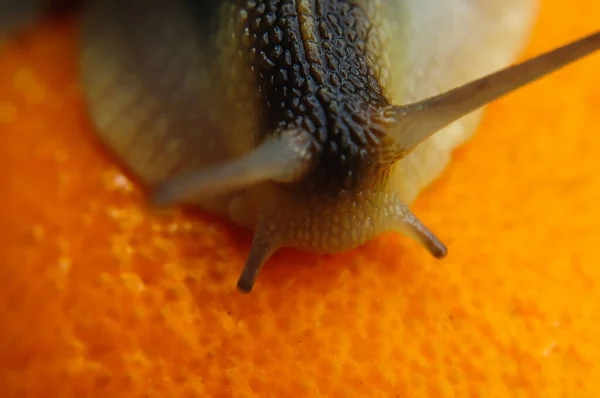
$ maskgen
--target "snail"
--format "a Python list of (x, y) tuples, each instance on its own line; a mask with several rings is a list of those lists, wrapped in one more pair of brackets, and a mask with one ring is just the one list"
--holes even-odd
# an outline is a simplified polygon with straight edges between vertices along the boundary
[(523, 62), (509, 66), (527, 37), (538, 5), (534, 0), (268, 0), (173, 0), (86, 0), (81, 15), (81, 80), (89, 114), (100, 137), (129, 170), (153, 191), (152, 202), (158, 206), (194, 205), (255, 231), (250, 252), (236, 287), (242, 292), (250, 292), (264, 263), (280, 248), (287, 247), (319, 253), (337, 253), (356, 248), (385, 231), (396, 231), (417, 240), (437, 259), (445, 256), (448, 248), (408, 208), (420, 191), (444, 170), (452, 150), (471, 136), (487, 104), (599, 49), (600, 31)]

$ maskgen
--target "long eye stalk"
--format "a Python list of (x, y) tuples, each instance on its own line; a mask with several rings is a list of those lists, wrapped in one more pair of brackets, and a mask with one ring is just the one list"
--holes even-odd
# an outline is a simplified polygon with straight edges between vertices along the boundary
[(392, 119), (394, 123), (391, 134), (395, 141), (401, 157), (405, 156), (430, 136), (448, 125), (487, 104), (534, 81), (600, 49), (600, 32), (595, 33), (533, 58), (436, 96), (416, 103), (403, 106), (394, 106), (386, 112), (386, 116)]
[(191, 203), (204, 198), (221, 196), (239, 190), (267, 181), (283, 182), (290, 182), (299, 180), (311, 168), (313, 160), (310, 150), (310, 136), (301, 130), (290, 130), (281, 133), (274, 137), (269, 139), (252, 151), (238, 159), (214, 167), (210, 167), (172, 178), (162, 184), (157, 188), (154, 198), (154, 203), (161, 206), (170, 206), (181, 203)]

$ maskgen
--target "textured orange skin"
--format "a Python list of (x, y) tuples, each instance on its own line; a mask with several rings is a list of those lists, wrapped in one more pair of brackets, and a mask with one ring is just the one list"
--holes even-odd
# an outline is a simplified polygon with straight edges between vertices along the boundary
[[(58, 26), (41, 26), (28, 37), (1, 50), (0, 65), (0, 287), (0, 396), (5, 397), (442, 397), (600, 397), (600, 270), (600, 187), (599, 158), (600, 56), (590, 57), (492, 105), (477, 136), (460, 150), (444, 176), (421, 196), (414, 210), (449, 245), (449, 258), (437, 263), (420, 246), (400, 236), (387, 234), (348, 254), (321, 256), (287, 250), (279, 253), (264, 270), (252, 295), (243, 296), (234, 287), (248, 251), (251, 235), (213, 217), (188, 211), (159, 216), (148, 208), (138, 187), (124, 179), (118, 164), (97, 141), (84, 114), (76, 76), (74, 27), (68, 23)], [(597, 29), (600, 4), (597, 0), (546, 0), (527, 57)]]

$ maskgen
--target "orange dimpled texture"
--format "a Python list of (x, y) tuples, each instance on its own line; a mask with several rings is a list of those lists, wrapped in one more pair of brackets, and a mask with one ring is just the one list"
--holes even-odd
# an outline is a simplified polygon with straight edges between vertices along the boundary
[[(38, 28), (23, 40), (3, 45), (0, 61), (0, 397), (36, 397), (551, 397), (588, 398), (600, 396), (600, 183), (599, 168), (600, 56), (589, 57), (493, 104), (475, 138), (458, 151), (444, 176), (420, 197), (413, 210), (449, 245), (449, 256), (443, 261), (432, 260), (420, 246), (401, 236), (387, 234), (348, 254), (321, 256), (288, 250), (278, 253), (261, 274), (253, 293), (247, 296), (237, 293), (235, 285), (249, 249), (251, 234), (217, 218), (198, 212), (155, 213), (145, 205), (144, 194), (96, 138), (85, 115), (77, 78), (74, 25), (70, 22)], [(599, 3), (595, 0), (545, 1), (527, 56), (532, 56), (598, 29)]]

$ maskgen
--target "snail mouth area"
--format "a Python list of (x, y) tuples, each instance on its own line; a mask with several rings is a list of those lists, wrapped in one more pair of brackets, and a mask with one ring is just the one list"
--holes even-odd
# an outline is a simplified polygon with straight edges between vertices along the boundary
[(262, 267), (279, 248), (288, 247), (320, 254), (334, 254), (350, 250), (362, 245), (384, 231), (399, 231), (418, 241), (436, 258), (444, 257), (447, 251), (442, 242), (424, 225), (417, 219), (395, 194), (380, 190), (355, 192), (340, 196), (336, 200), (315, 196), (287, 195), (272, 185), (264, 191), (254, 190), (256, 196), (250, 195), (249, 199), (254, 200), (260, 209), (250, 252), (237, 284), (239, 290), (244, 293), (250, 293)]
[(289, 195), (273, 187), (255, 198), (255, 203), (261, 203), (260, 217), (269, 227), (273, 239), (288, 247), (321, 254), (333, 254), (348, 251), (363, 245), (368, 241), (387, 231), (396, 231), (416, 239), (425, 245), (438, 258), (445, 248), (410, 211), (393, 192), (382, 190), (365, 190), (357, 192), (345, 192), (336, 198), (326, 196)]

